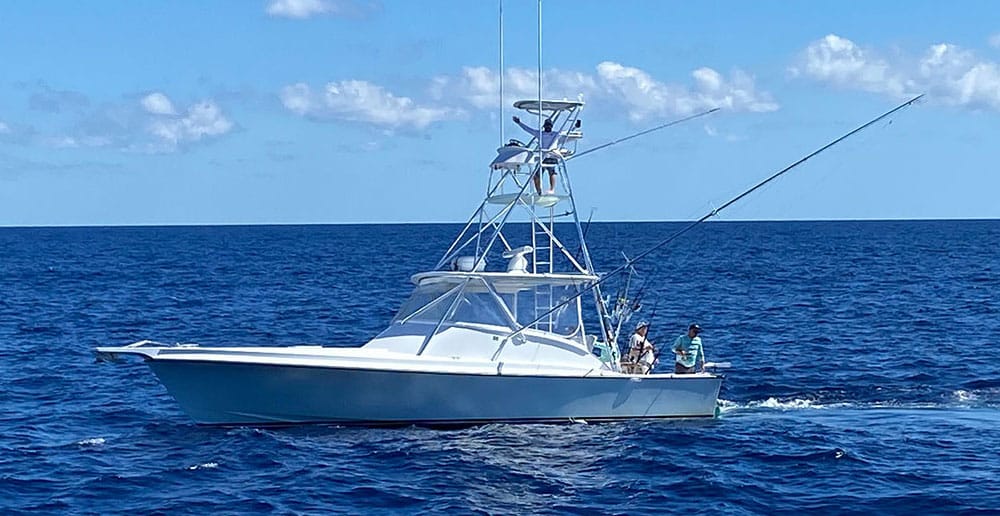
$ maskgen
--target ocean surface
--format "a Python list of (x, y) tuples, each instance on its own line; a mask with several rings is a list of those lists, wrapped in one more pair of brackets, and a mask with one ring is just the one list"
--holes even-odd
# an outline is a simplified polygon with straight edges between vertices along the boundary
[[(719, 222), (702, 225), (638, 265), (645, 303), (657, 305), (651, 333), (655, 341), (669, 342), (692, 321), (700, 322), (709, 360), (732, 362), (722, 390), (721, 415), (717, 419), (566, 425), (488, 425), (457, 430), (348, 428), (321, 426), (276, 429), (194, 426), (142, 362), (96, 363), (91, 349), (148, 339), (216, 345), (360, 345), (380, 331), (409, 292), (408, 275), (432, 267), (461, 226), (451, 225), (45, 228), (0, 228), (0, 514), (283, 513), (708, 513), (759, 514), (838, 513), (1000, 513), (1000, 221), (914, 221), (910, 222)], [(587, 235), (600, 270), (621, 264), (620, 250), (637, 254), (683, 226), (670, 223), (594, 223)]]

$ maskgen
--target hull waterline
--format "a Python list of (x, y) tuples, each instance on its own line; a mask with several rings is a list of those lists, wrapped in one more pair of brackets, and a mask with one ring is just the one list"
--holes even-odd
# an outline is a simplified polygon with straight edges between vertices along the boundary
[(411, 424), (448, 425), (499, 422), (566, 422), (574, 420), (603, 421), (628, 419), (714, 416), (722, 378), (711, 375), (596, 376), (592, 377), (493, 375), (395, 371), (346, 368), (153, 359), (147, 362), (186, 413), (200, 425), (288, 425), (317, 423), (367, 425), (398, 425)]

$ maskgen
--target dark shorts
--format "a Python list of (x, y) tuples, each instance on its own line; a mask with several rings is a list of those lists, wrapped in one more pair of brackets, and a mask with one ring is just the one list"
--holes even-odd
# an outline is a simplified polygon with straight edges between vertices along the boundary
[(556, 168), (558, 164), (558, 160), (555, 158), (544, 158), (542, 162), (542, 166), (551, 173), (556, 173)]
[(695, 366), (687, 367), (679, 363), (675, 363), (675, 374), (690, 374), (695, 373)]

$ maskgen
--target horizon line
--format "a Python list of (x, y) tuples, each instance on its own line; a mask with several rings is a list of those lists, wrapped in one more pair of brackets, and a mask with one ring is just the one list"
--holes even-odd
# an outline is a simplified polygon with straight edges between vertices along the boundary
[[(198, 227), (248, 227), (271, 226), (345, 226), (388, 225), (461, 225), (469, 221), (373, 221), (371, 222), (204, 222), (182, 223), (88, 224), (46, 224), (0, 225), (0, 229), (91, 228)], [(833, 218), (799, 219), (709, 219), (706, 223), (770, 223), (781, 222), (796, 223), (819, 222), (928, 222), (963, 221), (967, 222), (982, 221), (1000, 221), (998, 217), (958, 217), (950, 218), (928, 217), (926, 218)], [(637, 223), (644, 224), (667, 223), (694, 223), (694, 219), (675, 219), (671, 220), (593, 220), (592, 223)], [(573, 222), (567, 221), (556, 224), (570, 224)], [(510, 222), (515, 224), (528, 222)]]

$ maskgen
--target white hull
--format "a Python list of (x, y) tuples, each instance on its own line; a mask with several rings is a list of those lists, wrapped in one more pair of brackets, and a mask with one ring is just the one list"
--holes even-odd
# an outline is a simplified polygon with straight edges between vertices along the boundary
[(713, 417), (722, 378), (710, 374), (625, 376), (538, 376), (428, 372), (190, 360), (167, 360), (152, 358), (147, 362), (187, 414), (199, 424), (234, 425), (325, 423), (379, 425), (410, 424), (471, 424), (493, 422), (565, 422), (573, 420), (608, 420), (680, 417)]
[[(514, 106), (562, 126), (556, 131), (539, 132), (521, 124), (534, 138), (532, 147), (504, 145), (492, 164), (487, 196), (433, 269), (412, 275), (414, 290), (384, 330), (361, 347), (313, 346), (271, 347), (200, 347), (196, 345), (167, 346), (150, 341), (98, 349), (99, 356), (142, 355), (183, 409), (199, 424), (234, 425), (325, 423), (380, 425), (424, 424), (439, 425), (497, 422), (555, 422), (715, 416), (721, 378), (711, 374), (622, 375), (616, 332), (639, 305), (633, 300), (618, 296), (612, 313), (599, 287), (608, 276), (597, 275), (585, 243), (565, 162), (579, 139), (581, 100), (536, 100), (517, 102)], [(531, 179), (544, 170), (558, 171), (560, 194), (531, 195)], [(555, 221), (571, 216), (580, 250), (567, 248)], [(503, 232), (515, 211), (530, 223), (530, 241), (522, 230)], [(585, 323), (583, 294), (592, 295), (597, 314), (596, 324)], [(490, 260), (507, 260), (505, 267), (489, 267)], [(554, 134), (560, 135), (543, 146), (543, 141)]]

